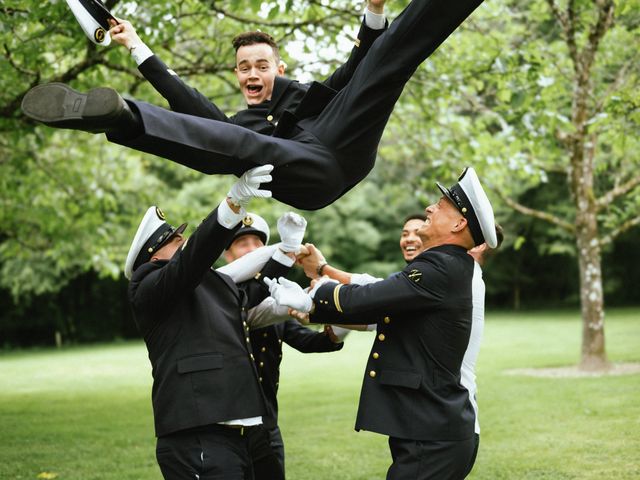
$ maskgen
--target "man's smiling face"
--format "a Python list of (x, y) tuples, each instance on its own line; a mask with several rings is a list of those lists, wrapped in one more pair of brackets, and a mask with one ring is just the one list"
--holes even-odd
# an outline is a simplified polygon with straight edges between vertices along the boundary
[(410, 219), (404, 224), (401, 235), (400, 242), (400, 246), (402, 254), (406, 262), (409, 262), (415, 258), (423, 249), (422, 240), (417, 234), (417, 232), (424, 223), (424, 221), (420, 219)]
[(236, 66), (235, 71), (241, 91), (248, 105), (257, 105), (266, 101), (270, 100), (273, 92), (275, 77), (284, 74), (284, 65), (278, 61), (274, 52), (271, 46), (265, 43), (255, 43), (257, 44), (247, 45), (238, 48), (236, 55)]

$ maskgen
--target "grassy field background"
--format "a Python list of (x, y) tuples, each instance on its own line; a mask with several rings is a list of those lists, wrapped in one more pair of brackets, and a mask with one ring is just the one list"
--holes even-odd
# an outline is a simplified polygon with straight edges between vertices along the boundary
[[(538, 378), (507, 373), (513, 369), (574, 365), (579, 359), (581, 323), (577, 312), (489, 313), (478, 368), (481, 438), (480, 451), (471, 479), (640, 479), (640, 375), (608, 376), (597, 378)], [(141, 341), (118, 344), (0, 354), (0, 479), (161, 479), (155, 460), (150, 396), (151, 376), (145, 348)], [(344, 350), (336, 353), (304, 355), (286, 347), (280, 387), (281, 423), (287, 454), (287, 477), (291, 480), (349, 480), (382, 479), (390, 462), (386, 437), (366, 432), (355, 432), (353, 428), (363, 370), (373, 337), (371, 333), (355, 333), (348, 337)], [(612, 362), (640, 362), (640, 308), (608, 311), (606, 329), (608, 356)]]

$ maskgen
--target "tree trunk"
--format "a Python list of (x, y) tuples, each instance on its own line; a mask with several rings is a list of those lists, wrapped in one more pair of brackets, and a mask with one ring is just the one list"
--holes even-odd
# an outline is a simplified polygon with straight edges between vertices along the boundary
[(574, 64), (574, 85), (571, 122), (575, 130), (570, 136), (570, 181), (572, 194), (576, 205), (576, 237), (579, 263), (581, 308), (583, 327), (581, 360), (579, 366), (581, 370), (602, 371), (610, 368), (605, 351), (604, 322), (604, 306), (602, 282), (601, 253), (597, 216), (598, 208), (595, 197), (594, 180), (597, 134), (589, 132), (589, 120), (594, 116), (590, 108), (590, 101), (593, 96), (593, 89), (591, 69), (594, 63), (600, 41), (612, 23), (614, 4), (608, 0), (604, 3), (596, 1), (598, 20), (589, 34), (587, 43), (582, 51), (578, 52), (575, 33), (580, 27), (574, 10), (575, 4), (570, 2), (565, 19), (569, 23), (566, 30), (568, 45)]
[(601, 267), (601, 251), (597, 236), (597, 226), (595, 214), (587, 215), (586, 223), (578, 233), (577, 238), (580, 278), (580, 288), (582, 323), (582, 351), (579, 369), (590, 371), (600, 371), (609, 369), (610, 365), (607, 359), (605, 348), (604, 323), (604, 306)]

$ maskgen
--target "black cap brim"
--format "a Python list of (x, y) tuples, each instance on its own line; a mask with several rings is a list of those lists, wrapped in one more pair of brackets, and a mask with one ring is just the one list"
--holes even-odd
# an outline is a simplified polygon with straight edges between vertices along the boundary
[(436, 182), (437, 187), (438, 187), (441, 192), (448, 200), (452, 202), (454, 206), (459, 209), (459, 208), (456, 202), (452, 196), (451, 191), (440, 183)]
[(156, 247), (156, 251), (166, 244), (174, 237), (179, 234), (182, 234), (188, 225), (188, 223), (184, 223), (179, 226), (179, 227), (175, 228), (171, 234), (167, 236), (167, 237), (161, 244)]
[(251, 227), (243, 227), (238, 230), (229, 244), (226, 248), (227, 251), (235, 241), (243, 236), (250, 235), (254, 235), (258, 237), (262, 241), (265, 246), (267, 242), (267, 238), (266, 233), (258, 229)]

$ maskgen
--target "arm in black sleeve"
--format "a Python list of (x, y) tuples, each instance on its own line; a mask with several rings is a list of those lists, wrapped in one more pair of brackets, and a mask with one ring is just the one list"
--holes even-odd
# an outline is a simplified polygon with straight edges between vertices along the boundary
[(423, 256), (420, 260), (413, 262), (402, 271), (393, 275), (382, 281), (366, 285), (346, 285), (331, 283), (320, 286), (314, 296), (315, 312), (309, 316), (312, 323), (367, 324), (379, 318), (380, 314), (387, 315), (415, 311), (423, 311), (441, 306), (448, 290), (452, 285), (446, 256), (432, 253)]
[(138, 68), (143, 75), (164, 98), (168, 101), (172, 111), (215, 120), (229, 122), (228, 117), (214, 104), (210, 100), (195, 89), (189, 86), (167, 67), (157, 56), (153, 55), (144, 61)]
[(363, 59), (374, 42), (387, 28), (374, 30), (368, 27), (363, 20), (357, 39), (356, 44), (352, 50), (349, 59), (342, 65), (330, 76), (321, 83), (337, 91), (341, 90), (349, 82), (359, 63)]
[(318, 332), (303, 326), (294, 320), (289, 320), (284, 323), (283, 341), (289, 345), (302, 353), (329, 352), (340, 350), (344, 344), (343, 342), (337, 343), (332, 342), (328, 335), (323, 332)]
[(142, 308), (148, 308), (160, 311), (171, 306), (179, 296), (195, 289), (201, 282), (205, 274), (216, 259), (220, 256), (224, 249), (231, 241), (235, 232), (239, 227), (239, 223), (234, 229), (229, 229), (220, 224), (218, 220), (218, 209), (214, 209), (198, 227), (183, 246), (169, 261), (160, 268), (154, 268), (153, 262), (142, 266), (133, 275), (130, 287), (130, 297), (135, 309)]

